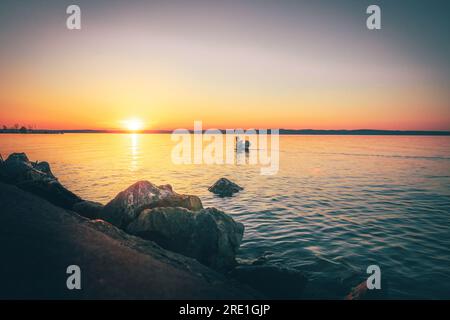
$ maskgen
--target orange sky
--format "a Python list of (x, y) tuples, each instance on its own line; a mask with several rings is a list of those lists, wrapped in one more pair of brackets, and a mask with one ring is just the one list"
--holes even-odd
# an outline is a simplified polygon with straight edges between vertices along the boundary
[[(54, 7), (34, 17), (33, 24), (24, 24), (13, 29), (6, 20), (1, 36), (5, 45), (0, 49), (0, 86), (0, 124), (11, 126), (16, 123), (50, 129), (122, 129), (126, 119), (136, 118), (141, 120), (145, 129), (192, 128), (194, 120), (202, 120), (204, 128), (285, 128), (352, 129), (450, 130), (449, 94), (446, 79), (433, 64), (398, 44), (388, 30), (375, 34), (344, 20), (331, 18), (315, 24), (314, 19), (284, 16), (282, 11), (246, 10), (233, 11), (233, 7), (211, 7), (207, 15), (198, 10), (160, 6), (160, 11), (154, 9), (147, 11), (136, 5), (118, 9), (103, 10), (85, 5), (82, 9), (85, 17), (82, 31), (65, 30), (63, 17)], [(30, 15), (31, 12), (17, 10), (16, 14)], [(271, 21), (265, 18), (270, 13)]]

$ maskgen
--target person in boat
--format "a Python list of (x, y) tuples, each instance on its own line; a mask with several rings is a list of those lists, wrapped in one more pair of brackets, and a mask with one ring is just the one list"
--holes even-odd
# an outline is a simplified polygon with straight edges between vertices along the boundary
[(249, 152), (250, 145), (250, 141), (248, 140), (246, 140), (245, 143), (245, 151), (248, 152)]
[(249, 152), (250, 145), (250, 141), (246, 140), (245, 139), (245, 143), (238, 137), (236, 137), (236, 150), (237, 152), (241, 152), (241, 151), (245, 150), (245, 152)]

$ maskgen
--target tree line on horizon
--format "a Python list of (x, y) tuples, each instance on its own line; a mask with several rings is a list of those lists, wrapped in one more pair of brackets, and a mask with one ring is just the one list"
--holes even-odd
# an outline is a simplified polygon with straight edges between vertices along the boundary
[(17, 123), (10, 127), (6, 125), (2, 125), (0, 128), (0, 133), (19, 133), (23, 134), (30, 133), (55, 133), (55, 131), (38, 129), (34, 126), (30, 125), (26, 126), (27, 125), (21, 125)]
[(6, 125), (2, 125), (1, 127), (1, 131), (4, 132), (11, 132), (26, 133), (34, 130), (32, 126), (31, 125), (27, 126), (16, 123), (13, 126), (9, 127)]

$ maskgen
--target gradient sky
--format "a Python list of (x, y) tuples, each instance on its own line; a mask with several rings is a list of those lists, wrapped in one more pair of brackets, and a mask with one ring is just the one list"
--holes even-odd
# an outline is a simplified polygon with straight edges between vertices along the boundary
[[(121, 129), (124, 119), (140, 118), (148, 129), (192, 128), (194, 120), (203, 120), (204, 127), (237, 128), (393, 129), (414, 130), (450, 130), (450, 5), (450, 1), (284, 1), (280, 0), (200, 1), (60, 1), (0, 1), (0, 125), (22, 124), (51, 129)], [(367, 31), (365, 10), (369, 4), (379, 4), (382, 10), (382, 31)], [(66, 9), (69, 4), (78, 4), (82, 11), (82, 31), (66, 30)]]

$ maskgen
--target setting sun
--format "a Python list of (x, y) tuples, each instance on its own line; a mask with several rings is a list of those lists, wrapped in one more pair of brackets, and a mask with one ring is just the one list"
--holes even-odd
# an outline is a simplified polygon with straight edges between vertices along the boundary
[(138, 131), (143, 129), (143, 122), (139, 119), (129, 119), (124, 121), (124, 128), (130, 131)]

